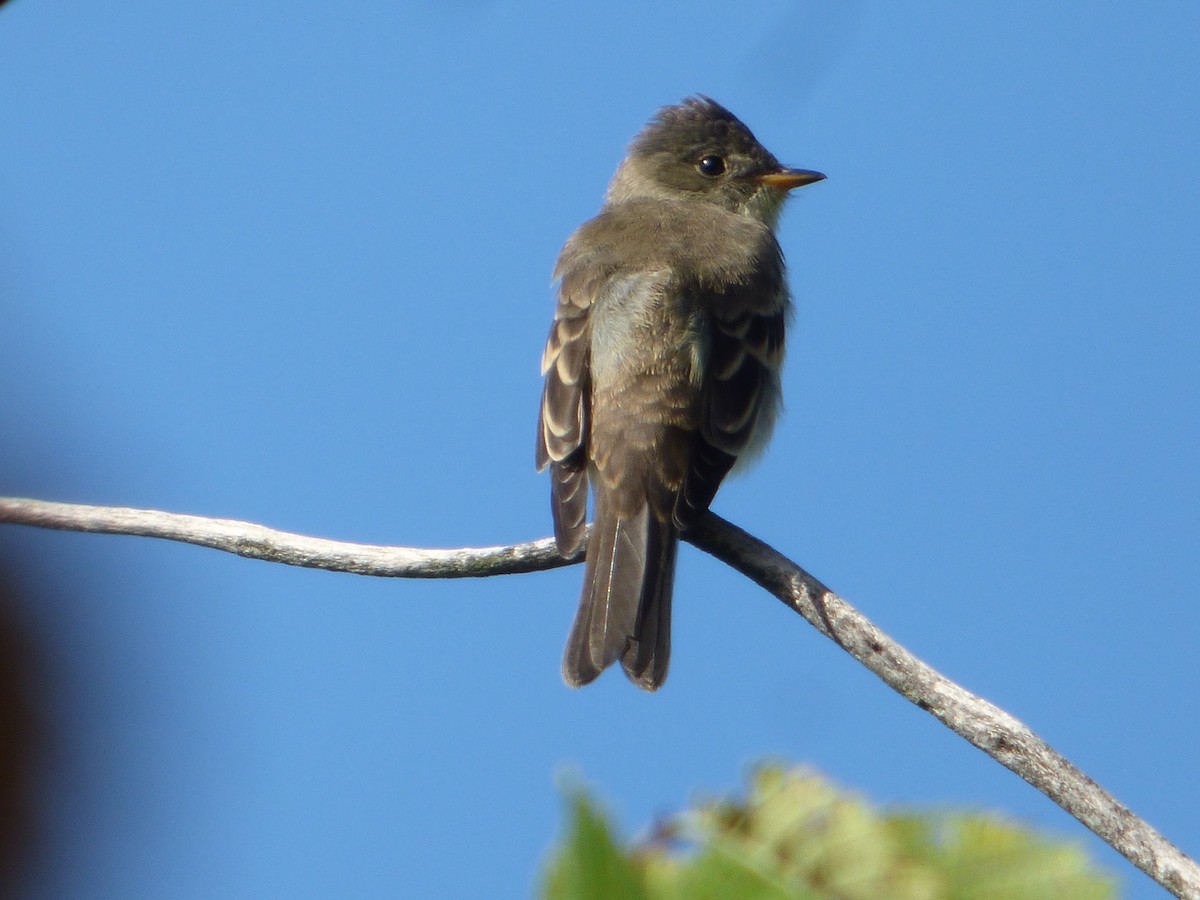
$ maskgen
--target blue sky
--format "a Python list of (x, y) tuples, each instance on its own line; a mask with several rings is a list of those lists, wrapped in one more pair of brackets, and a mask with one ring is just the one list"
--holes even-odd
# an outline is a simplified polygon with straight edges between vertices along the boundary
[[(1199, 7), (1181, 0), (1148, 5), (799, 3), (344, 3), (14, 3), (0, 9), (0, 417), (0, 493), (240, 518), (325, 537), (426, 546), (497, 544), (549, 534), (547, 482), (531, 470), (539, 359), (553, 304), (548, 272), (566, 235), (594, 212), (625, 145), (657, 107), (700, 91), (731, 107), (781, 160), (830, 175), (791, 202), (780, 229), (798, 307), (785, 378), (787, 413), (762, 464), (723, 489), (713, 508), (795, 558), (927, 661), (1022, 719), (1192, 855), (1200, 853), (1196, 636), (1200, 633), (1200, 365)], [(579, 569), (467, 582), (398, 582), (283, 568), (165, 542), (3, 528), (0, 543), (37, 576), (29, 618), (49, 660), (57, 744), (45, 812), (49, 832), (32, 893), (43, 897), (526, 896), (561, 821), (557, 781), (573, 771), (592, 783), (631, 832), (700, 794), (735, 790), (751, 762), (769, 756), (806, 763), (879, 802), (996, 809), (1087, 844), (1123, 877), (1130, 898), (1161, 894), (1041, 795), (897, 696), (752, 584), (689, 547), (680, 555), (671, 679), (648, 697), (612, 673), (581, 692), (560, 683), (559, 658), (578, 594)]]

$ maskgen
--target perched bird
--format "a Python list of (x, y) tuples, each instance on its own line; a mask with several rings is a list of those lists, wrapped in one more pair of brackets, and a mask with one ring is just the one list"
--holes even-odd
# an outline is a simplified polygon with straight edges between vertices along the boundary
[(634, 140), (610, 183), (602, 210), (570, 237), (557, 260), (558, 301), (542, 363), (544, 383), (536, 448), (537, 468), (551, 467), (554, 534), (560, 554), (573, 556), (585, 542), (589, 482), (596, 496), (582, 595), (564, 655), (563, 678), (571, 687), (587, 684), (618, 659), (630, 679), (646, 691), (660, 688), (668, 671), (672, 590), (679, 534), (707, 510), (722, 480), (736, 462), (752, 456), (766, 444), (779, 408), (781, 367), (789, 305), (782, 253), (773, 231), (788, 191), (824, 179), (819, 172), (783, 167), (732, 113), (704, 96), (664, 108)]

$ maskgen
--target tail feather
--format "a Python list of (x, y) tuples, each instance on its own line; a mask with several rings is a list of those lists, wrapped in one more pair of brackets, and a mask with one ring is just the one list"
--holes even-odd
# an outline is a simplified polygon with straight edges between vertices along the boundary
[(651, 691), (658, 689), (665, 680), (669, 661), (672, 596), (678, 535), (677, 530), (669, 523), (663, 523), (661, 547), (649, 547), (648, 555), (657, 553), (660, 560), (656, 581), (648, 583), (644, 592), (634, 639), (628, 646), (622, 657), (622, 665), (628, 677), (641, 688)]
[(670, 521), (657, 518), (646, 503), (633, 517), (619, 518), (606, 501), (603, 492), (598, 492), (592, 535), (588, 544), (586, 568), (580, 605), (567, 644), (563, 665), (564, 681), (578, 687), (595, 679), (604, 669), (620, 659), (630, 679), (646, 690), (656, 690), (666, 677), (670, 645), (670, 607), (678, 533)]

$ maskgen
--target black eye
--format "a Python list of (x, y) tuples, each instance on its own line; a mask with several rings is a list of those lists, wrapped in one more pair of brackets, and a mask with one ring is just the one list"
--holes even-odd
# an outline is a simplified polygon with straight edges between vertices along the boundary
[(707, 155), (701, 159), (697, 165), (699, 172), (704, 175), (710, 177), (716, 177), (722, 175), (726, 170), (725, 160), (721, 157), (716, 155)]

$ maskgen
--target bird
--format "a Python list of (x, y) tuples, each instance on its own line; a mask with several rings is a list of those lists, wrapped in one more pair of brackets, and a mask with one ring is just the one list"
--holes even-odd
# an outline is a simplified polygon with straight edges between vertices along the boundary
[[(780, 377), (790, 305), (783, 255), (774, 232), (784, 200), (792, 189), (824, 180), (820, 172), (783, 166), (727, 108), (700, 94), (661, 109), (635, 137), (610, 182), (601, 210), (568, 237), (552, 274), (558, 286), (555, 314), (541, 362), (543, 381), (535, 454), (537, 470), (550, 469), (552, 514), (557, 552), (569, 559), (586, 546), (586, 564), (580, 601), (564, 652), (562, 675), (569, 687), (587, 685), (618, 660), (630, 681), (648, 692), (662, 687), (669, 666), (672, 593), (679, 537), (707, 511), (725, 475), (762, 452), (780, 410)], [(594, 496), (591, 535), (587, 529), (589, 485)]]

